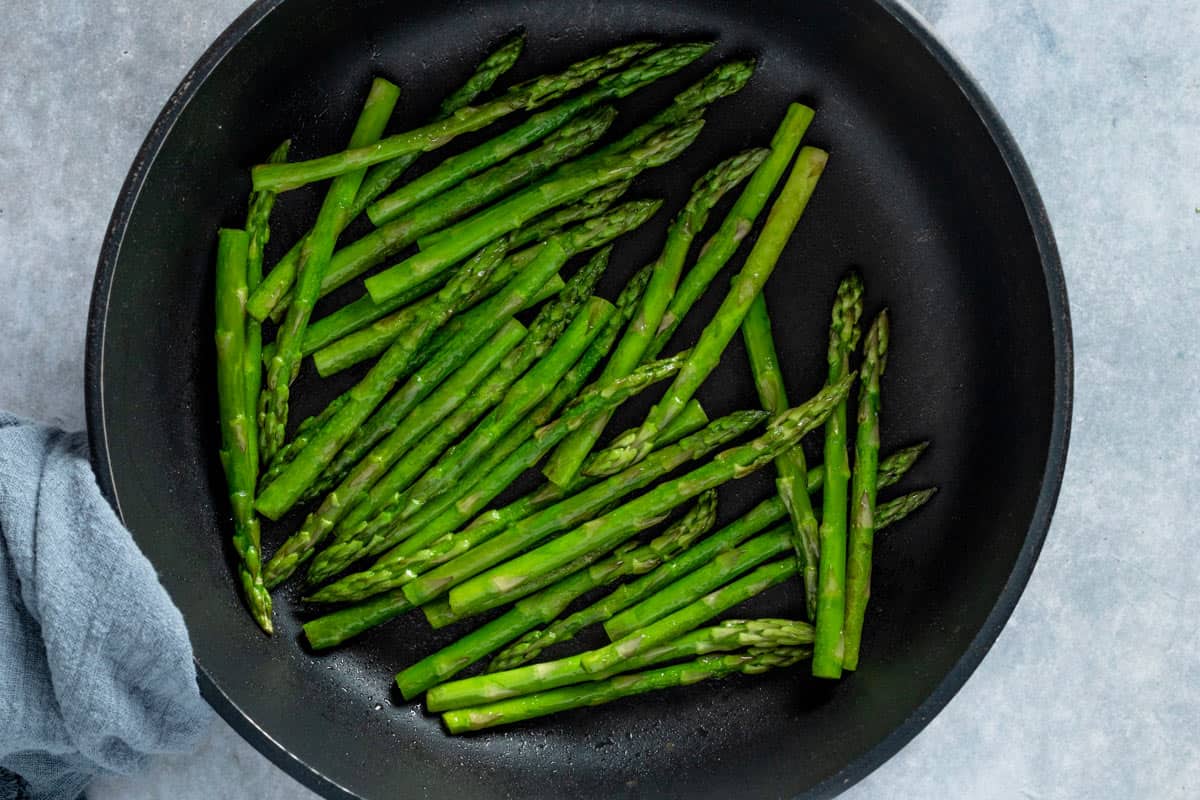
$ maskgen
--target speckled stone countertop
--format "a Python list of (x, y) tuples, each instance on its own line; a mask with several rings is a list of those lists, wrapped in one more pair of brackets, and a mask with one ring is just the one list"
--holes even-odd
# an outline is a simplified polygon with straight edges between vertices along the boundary
[[(911, 744), (845, 796), (852, 798), (1187, 798), (1200, 796), (1200, 559), (1190, 481), (1200, 478), (1200, 350), (1194, 341), (1200, 291), (1200, 5), (1187, 0), (913, 0), (912, 4), (975, 75), (1013, 130), (1037, 179), (1057, 234), (1070, 292), (1076, 351), (1076, 394), (1069, 464), (1053, 527), (1028, 589), (995, 646), (965, 687)], [(128, 166), (156, 113), (194, 60), (239, 12), (246, 0), (111, 2), (4, 0), (0, 42), (0, 407), (69, 427), (83, 427), (83, 340), (92, 275), (107, 220)], [(99, 779), (88, 792), (92, 800), (302, 798), (313, 796), (238, 738), (222, 721), (195, 754), (158, 760), (141, 776)]]

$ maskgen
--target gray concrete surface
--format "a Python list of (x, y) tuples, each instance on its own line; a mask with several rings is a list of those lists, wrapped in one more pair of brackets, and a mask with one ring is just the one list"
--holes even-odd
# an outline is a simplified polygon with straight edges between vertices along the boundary
[[(1186, 798), (1200, 796), (1200, 647), (1198, 636), (1200, 565), (1189, 482), (1198, 478), (1200, 366), (1193, 325), (1200, 301), (1200, 8), (1192, 0), (922, 0), (912, 3), (973, 72), (1008, 120), (1034, 171), (1054, 223), (1066, 268), (1075, 328), (1077, 391), (1070, 462), (1053, 529), (1028, 589), (993, 651), (955, 699), (907, 748), (845, 796), (852, 798)], [(243, 0), (116, 2), (0, 0), (0, 253), (0, 406), (70, 427), (83, 426), (83, 334), (92, 271), (110, 210), (128, 165), (153, 117), (195, 58), (240, 11)], [(166, 798), (299, 798), (311, 796), (216, 720), (205, 744), (192, 755), (160, 759), (143, 775), (99, 780), (89, 794), (95, 800)]]

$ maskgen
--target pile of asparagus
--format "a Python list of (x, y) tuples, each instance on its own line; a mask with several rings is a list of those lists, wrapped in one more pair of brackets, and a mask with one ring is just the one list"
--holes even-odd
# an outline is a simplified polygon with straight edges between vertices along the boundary
[[(874, 318), (854, 372), (863, 309), (861, 280), (852, 273), (839, 285), (832, 313), (825, 385), (808, 401), (790, 407), (776, 354), (763, 290), (821, 177), (828, 154), (801, 143), (814, 111), (792, 103), (768, 145), (735, 154), (700, 176), (666, 231), (661, 251), (610, 302), (594, 293), (618, 238), (647, 223), (660, 200), (619, 201), (638, 173), (670, 163), (700, 135), (708, 106), (742, 89), (755, 69), (751, 61), (722, 62), (647, 121), (614, 141), (599, 144), (617, 114), (611, 103), (686, 67), (711, 49), (708, 43), (624, 45), (484, 98), (523, 51), (520, 36), (493, 51), (425, 126), (384, 137), (400, 89), (375, 79), (344, 152), (289, 164), (287, 141), (255, 168), (245, 229), (219, 231), (216, 277), (216, 331), (219, 408), (240, 581), (253, 618), (272, 633), (272, 590), (306, 564), (307, 602), (346, 604), (303, 626), (313, 649), (328, 648), (416, 608), (437, 628), (490, 612), (489, 620), (396, 675), (405, 698), (422, 695), (453, 732), (479, 729), (669, 686), (811, 661), (813, 675), (831, 678), (856, 667), (869, 585), (873, 534), (927, 502), (931, 489), (876, 504), (876, 491), (898, 482), (923, 451), (923, 443), (879, 459), (880, 387), (889, 341), (887, 313)], [(709, 420), (695, 396), (740, 328), (761, 406)], [(264, 275), (263, 262), (276, 193), (331, 178), (313, 227)], [(290, 388), (308, 355), (322, 377), (369, 362), (355, 385), (288, 435)], [(690, 347), (662, 357), (678, 326), (753, 230), (771, 206), (719, 309)], [(713, 534), (718, 486), (774, 463), (777, 493)], [(788, 580), (804, 586), (804, 619), (713, 620), (742, 602)], [(418, 157), (521, 111), (535, 111), (513, 127), (402, 182)], [(617, 407), (667, 378), (671, 384), (640, 425), (598, 446)], [(600, 622), (611, 644), (555, 660), (538, 662), (543, 651)], [(304, 522), (263, 562), (259, 515), (275, 520), (307, 506)], [(360, 298), (313, 319), (320, 298), (365, 275)], [(715, 205), (744, 183), (728, 214), (684, 269)], [(496, 502), (519, 477), (538, 467), (547, 481), (523, 497)], [(809, 469), (799, 440), (824, 427), (824, 465)], [(365, 212), (374, 230), (339, 247), (341, 233)], [(847, 417), (857, 383), (857, 420), (852, 468)], [(452, 681), (463, 669), (491, 657), (486, 673)], [(602, 587), (610, 593), (574, 611), (574, 601)], [(264, 326), (274, 323), (274, 340), (264, 345)]]

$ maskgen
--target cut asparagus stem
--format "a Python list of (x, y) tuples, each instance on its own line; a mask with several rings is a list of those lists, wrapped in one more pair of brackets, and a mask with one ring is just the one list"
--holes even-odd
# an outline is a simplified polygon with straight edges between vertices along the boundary
[(222, 438), (221, 460), (225, 471), (234, 523), (233, 546), (239, 557), (238, 569), (240, 582), (251, 614), (265, 633), (272, 634), (271, 599), (264, 585), (260, 565), (259, 524), (253, 508), (257, 464), (253, 460), (250, 442), (251, 421), (248, 413), (244, 363), (245, 355), (246, 318), (244, 306), (246, 291), (248, 236), (243, 230), (223, 229), (219, 232), (216, 268), (216, 309), (215, 340), (217, 355), (218, 400)]
[(703, 126), (703, 120), (697, 119), (660, 133), (639, 147), (624, 153), (596, 160), (590, 169), (562, 175), (556, 172), (542, 182), (515, 194), (451, 228), (444, 239), (394, 266), (367, 279), (365, 285), (373, 300), (379, 302), (431, 278), (456, 263), (472, 250), (521, 226), (547, 210), (578, 199), (599, 186), (632, 178), (643, 170), (665, 164), (677, 156), (695, 140)]
[[(842, 675), (844, 617), (845, 613), (846, 525), (848, 510), (847, 487), (850, 477), (846, 439), (846, 401), (841, 400), (830, 416), (825, 427), (824, 458), (825, 477), (822, 518), (819, 530), (819, 571), (818, 608), (812, 669), (815, 677), (836, 678)], [(852, 272), (840, 283), (832, 310), (828, 354), (828, 380), (837, 380), (849, 373), (851, 356), (860, 337), (859, 320), (862, 313), (862, 281)]]
[[(603, 215), (588, 219), (554, 237), (564, 248), (563, 263), (572, 256), (601, 246), (640, 226), (654, 214), (662, 203), (657, 200), (629, 201)], [(313, 357), (321, 374), (330, 374), (374, 355), (387, 346), (394, 335), (389, 326), (379, 326), (339, 341)], [(522, 269), (541, 253), (540, 246), (536, 246), (513, 254), (510, 258), (511, 264), (502, 265), (500, 269), (507, 273), (511, 268)], [(469, 321), (474, 324), (474, 316), (485, 317), (494, 312), (485, 303), (462, 318), (464, 326)], [(544, 283), (538, 290), (542, 295), (547, 289)], [(440, 344), (435, 337), (430, 346), (436, 347)], [(364, 300), (373, 304), (368, 295)], [(388, 305), (393, 301), (386, 301), (383, 305)], [(449, 329), (456, 324), (452, 321)]]
[(751, 230), (792, 160), (814, 115), (813, 109), (792, 103), (770, 143), (771, 153), (755, 172), (714, 235), (702, 247), (698, 259), (679, 284), (658, 327), (646, 356), (653, 359), (661, 351), (691, 308), (699, 299)]
[[(586, 569), (569, 574), (536, 593), (516, 603), (512, 609), (402, 672), (396, 679), (407, 699), (445, 680), (539, 624), (543, 624), (559, 614), (575, 599), (588, 591), (616, 580), (639, 569), (642, 560), (662, 560), (661, 552), (647, 545), (643, 547), (634, 546)], [(712, 525), (715, 514), (715, 492), (703, 494), (698, 504), (675, 525), (671, 526), (656, 542), (661, 550), (674, 551), (681, 539), (685, 545), (697, 538)]]
[[(416, 604), (424, 604), (474, 576), (550, 536), (589, 519), (622, 497), (657, 480), (683, 464), (700, 457), (741, 435), (762, 421), (765, 415), (755, 412), (737, 412), (712, 422), (706, 429), (669, 447), (663, 448), (632, 468), (592, 486), (518, 522), (502, 534), (472, 548), (453, 560), (425, 574), (405, 586), (406, 596)], [(675, 502), (645, 514), (647, 519), (657, 519), (676, 505), (689, 499), (684, 495)], [(573, 559), (567, 557), (553, 567), (561, 566)], [(710, 487), (705, 487), (696, 491), (693, 496)]]
[[(370, 233), (335, 252), (323, 277), (320, 293), (323, 297), (408, 247), (424, 234), (441, 229), (549, 172), (553, 167), (579, 154), (602, 136), (615, 117), (615, 110), (605, 107), (577, 117), (547, 137), (540, 147), (516, 156), (471, 178), (378, 227)], [(276, 309), (290, 305), (291, 295), (285, 295)], [(281, 268), (277, 280), (290, 280), (287, 271)]]
[[(602, 374), (602, 379), (612, 379), (628, 373), (640, 364), (676, 286), (693, 239), (705, 225), (710, 211), (721, 198), (754, 170), (770, 152), (766, 149), (757, 149), (743, 152), (719, 164), (696, 181), (692, 188), (692, 194), (669, 228), (663, 249), (654, 264), (650, 284), (634, 317)], [(610, 419), (605, 415), (569, 437), (561, 444), (543, 469), (543, 473), (556, 485), (567, 486), (574, 478)]]
[[(448, 561), (496, 535), (512, 524), (566, 497), (566, 493), (550, 485), (494, 512), (489, 512), (458, 533), (445, 533), (431, 540), (427, 533), (431, 530), (436, 533), (440, 528), (433, 523), (400, 542), (368, 569), (345, 577), (328, 587), (331, 596), (348, 601), (361, 599), (403, 584), (431, 568)], [(661, 443), (665, 447), (703, 428), (709, 421), (697, 404), (696, 411), (680, 418), (681, 424), (670, 430)], [(586, 486), (573, 487), (576, 491)]]
[[(290, 385), (298, 371), (305, 328), (317, 298), (323, 273), (328, 265), (338, 234), (344, 225), (353, 199), (363, 178), (363, 170), (353, 170), (334, 180), (327, 191), (312, 232), (304, 241), (298, 260), (295, 298), (276, 335), (275, 350), (268, 366), (258, 414), (262, 457), (269, 459), (284, 442), (288, 410)], [(378, 77), (373, 83), (350, 140), (352, 147), (367, 145), (379, 138), (399, 96), (399, 88)], [(260, 191), (272, 187), (255, 187)]]
[[(246, 404), (248, 446), (251, 462), (254, 466), (256, 483), (260, 460), (259, 453), (257, 422), (258, 399), (261, 391), (263, 362), (262, 351), (262, 334), (260, 322), (246, 314), (245, 348), (243, 360), (244, 384)], [(252, 293), (261, 282), (263, 275), (263, 253), (270, 236), (269, 219), (275, 198), (275, 192), (253, 192), (250, 199), (246, 225), (248, 240), (246, 267), (246, 285), (248, 293)], [(285, 161), (290, 147), (290, 140), (285, 140), (268, 156), (268, 163), (279, 163)]]
[(758, 674), (774, 668), (785, 668), (809, 657), (811, 650), (805, 647), (790, 647), (762, 651), (753, 648), (736, 654), (702, 656), (690, 662), (663, 667), (646, 672), (620, 675), (600, 681), (562, 688), (475, 708), (467, 708), (444, 713), (443, 720), (450, 733), (459, 734), (522, 721), (573, 708), (595, 706), (626, 697), (657, 690), (689, 685), (705, 680), (722, 678), (734, 673)]
[(620, 72), (601, 79), (595, 87), (550, 109), (535, 114), (511, 129), (463, 153), (446, 159), (436, 167), (370, 206), (366, 211), (374, 224), (382, 225), (421, 202), (453, 187), (467, 177), (477, 173), (540, 140), (583, 111), (604, 103), (623, 98), (644, 87), (683, 68), (709, 49), (708, 45), (682, 44), (648, 53)]
[[(481, 94), (489, 90), (496, 80), (514, 64), (523, 49), (524, 35), (516, 35), (505, 42), (483, 61), (468, 80), (442, 102), (434, 121), (446, 119), (459, 109), (472, 103)], [(279, 301), (291, 288), (305, 234), (274, 267), (260, 288), (252, 294), (247, 304), (250, 314), (261, 321), (269, 315), (278, 322), (287, 306)], [(377, 165), (367, 171), (356, 195), (345, 223), (352, 221), (410, 167), (420, 154), (412, 153)]]
[(711, 627), (699, 628), (620, 664), (617, 670), (600, 676), (588, 672), (581, 667), (581, 654), (537, 665), (448, 682), (430, 690), (426, 698), (427, 708), (432, 711), (442, 711), (489, 703), (580, 683), (597, 681), (618, 673), (712, 652), (729, 651), (752, 647), (763, 649), (809, 645), (812, 640), (812, 627), (803, 622), (781, 619), (766, 618), (754, 620), (725, 620)]
[(889, 319), (885, 309), (873, 322), (865, 340), (861, 374), (851, 498), (851, 519), (847, 557), (846, 594), (843, 658), (843, 669), (855, 670), (858, 664), (862, 632), (870, 586), (873, 540), (876, 529), (876, 498), (878, 483), (880, 380), (886, 367), (889, 338)]
[[(808, 472), (802, 447), (795, 447), (776, 458), (777, 490), (789, 512), (792, 525), (793, 543), (797, 559), (803, 566), (803, 580), (808, 618), (814, 621), (816, 614), (817, 575), (818, 568), (817, 521), (806, 487), (805, 477)], [(752, 303), (742, 326), (743, 337), (760, 402), (765, 410), (774, 415), (789, 407), (786, 389), (775, 348), (770, 319), (764, 295), (760, 293)]]
[(717, 366), (726, 347), (740, 326), (750, 307), (774, 269), (812, 194), (827, 161), (827, 153), (815, 148), (805, 147), (800, 152), (784, 187), (772, 207), (762, 231), (717, 312), (703, 330), (688, 362), (676, 377), (663, 399), (652, 408), (641, 428), (627, 441), (620, 442), (606, 451), (607, 457), (600, 461), (603, 472), (613, 472), (639, 460), (649, 452), (657, 435), (683, 407)]
[[(551, 541), (454, 587), (449, 597), (452, 608), (460, 615), (478, 613), (491, 607), (494, 595), (511, 596), (538, 576), (593, 553), (604, 553), (619, 545), (643, 525), (643, 520), (658, 518), (675, 506), (700, 493), (734, 479), (742, 478), (764, 465), (783, 449), (794, 445), (807, 432), (823, 422), (831, 409), (848, 391), (850, 380), (844, 380), (825, 388), (810, 400), (776, 417), (763, 435), (748, 443), (722, 452), (708, 463), (684, 475), (661, 484), (638, 498)], [(406, 595), (415, 602), (417, 598), (411, 591), (416, 583), (405, 586)]]
[(438, 295), (439, 302), (431, 305), (427, 313), (394, 342), (362, 380), (350, 390), (350, 398), (296, 456), (279, 477), (259, 493), (255, 508), (271, 519), (277, 519), (292, 508), (311, 483), (317, 479), (355, 429), (365, 421), (394, 386), (399, 375), (432, 333), (464, 303), (486, 277), (486, 273), (472, 270), (473, 263), (469, 261)]
[(654, 48), (649, 42), (615, 47), (603, 54), (575, 63), (562, 73), (547, 75), (514, 86), (502, 96), (482, 105), (464, 107), (448, 118), (407, 132), (390, 136), (370, 147), (354, 147), (336, 154), (288, 165), (292, 169), (282, 170), (279, 165), (258, 165), (252, 172), (255, 189), (271, 189), (282, 191), (363, 168), (408, 154), (424, 152), (443, 146), (459, 135), (478, 130), (514, 112), (538, 108), (622, 66), (638, 56)]

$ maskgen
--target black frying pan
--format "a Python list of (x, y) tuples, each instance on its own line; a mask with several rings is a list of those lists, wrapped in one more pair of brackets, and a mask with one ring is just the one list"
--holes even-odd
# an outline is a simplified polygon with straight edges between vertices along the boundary
[[(118, 201), (97, 272), (88, 346), (88, 411), (96, 470), (102, 484), (188, 620), (204, 695), (230, 723), (275, 762), (327, 797), (829, 796), (862, 777), (901, 747), (946, 703), (980, 661), (1017, 601), (1045, 536), (1066, 453), (1071, 393), (1071, 351), (1066, 295), (1051, 232), (1030, 175), (996, 113), (951, 58), (908, 12), (882, 0), (798, 2), (422, 2), (266, 0), (235, 21), (180, 85), (147, 138)], [(232, 578), (227, 509), (218, 461), (211, 330), (211, 270), (216, 226), (242, 224), (249, 166), (289, 134), (296, 159), (340, 149), (372, 74), (389, 76), (404, 87), (399, 125), (424, 118), (491, 45), (520, 25), (528, 30), (528, 51), (510, 77), (528, 77), (633, 37), (720, 37), (716, 51), (689, 72), (624, 102), (620, 125), (630, 125), (723, 57), (756, 53), (761, 65), (748, 89), (714, 108), (701, 140), (675, 164), (639, 179), (633, 195), (666, 197), (668, 212), (617, 248), (607, 293), (656, 251), (666, 221), (702, 169), (740, 148), (765, 142), (789, 100), (804, 99), (819, 110), (808, 140), (832, 151), (830, 166), (768, 290), (787, 377), (797, 397), (819, 386), (828, 307), (836, 279), (849, 264), (862, 267), (872, 313), (885, 303), (893, 310), (893, 348), (885, 385), (884, 450), (929, 437), (935, 444), (904, 485), (942, 487), (932, 505), (880, 538), (862, 667), (842, 683), (816, 683), (802, 669), (690, 687), (470, 737), (450, 738), (418, 706), (394, 704), (391, 675), (460, 632), (431, 633), (420, 618), (400, 619), (327, 656), (312, 657), (297, 642), (301, 617), (292, 586), (277, 599), (278, 636), (264, 639), (243, 610)], [(755, 404), (739, 342), (700, 396), (712, 415)], [(315, 213), (316, 191), (300, 191), (280, 200), (271, 251), (277, 256)], [(320, 385), (306, 370), (297, 386), (293, 420), (318, 409), (355, 376)], [(722, 491), (722, 518), (741, 513), (772, 489), (761, 474)], [(797, 592), (775, 591), (743, 613), (798, 613)], [(265, 532), (268, 550), (297, 522), (293, 518)], [(696, 317), (711, 311), (722, 293), (715, 288)], [(681, 343), (699, 332), (695, 319), (679, 334)]]

